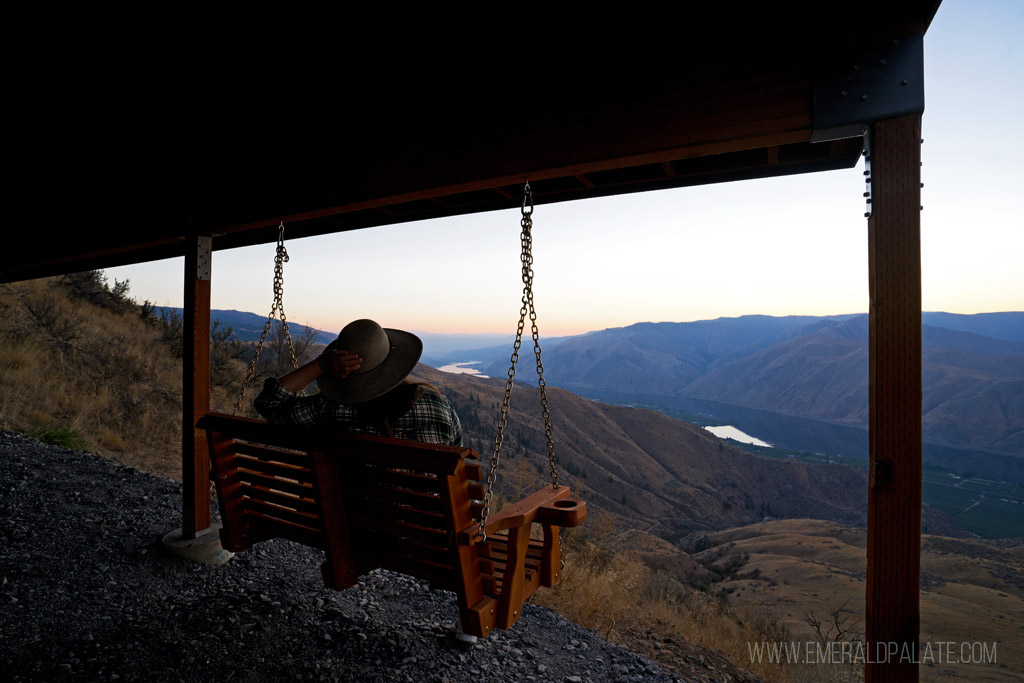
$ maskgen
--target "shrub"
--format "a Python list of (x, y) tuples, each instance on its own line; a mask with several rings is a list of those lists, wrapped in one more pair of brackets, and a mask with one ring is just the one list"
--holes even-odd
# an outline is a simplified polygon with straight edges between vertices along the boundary
[(59, 280), (74, 298), (85, 300), (93, 304), (118, 313), (136, 312), (138, 304), (134, 299), (129, 296), (130, 285), (128, 280), (120, 281), (115, 279), (114, 287), (109, 286), (107, 278), (102, 271), (94, 270), (60, 276)]
[(43, 443), (72, 450), (86, 450), (89, 443), (74, 429), (61, 427), (45, 423), (36, 423), (30, 431), (28, 435)]

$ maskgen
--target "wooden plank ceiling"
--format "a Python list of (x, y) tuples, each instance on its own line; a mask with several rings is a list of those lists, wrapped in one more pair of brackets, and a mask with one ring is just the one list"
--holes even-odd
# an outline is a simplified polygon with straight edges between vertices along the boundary
[[(130, 87), (117, 77), (88, 81), (69, 75), (64, 100), (89, 99), (72, 117), (41, 109), (25, 162), (24, 201), (34, 203), (37, 221), (14, 237), (18, 260), (0, 265), (0, 282), (182, 255), (187, 234), (213, 234), (215, 250), (275, 241), (278, 221), (285, 220), (291, 238), (518, 206), (523, 180), (529, 178), (538, 203), (852, 167), (863, 148), (859, 137), (812, 143), (814, 70), (868, 44), (925, 31), (938, 2), (797, 4), (783, 13), (721, 17), (718, 32), (686, 29), (691, 37), (677, 45), (660, 41), (658, 54), (604, 38), (569, 46), (563, 35), (530, 33), (531, 48), (520, 55), (516, 44), (435, 49), (421, 37), (402, 36), (407, 57), (396, 63), (352, 49), (340, 55), (330, 76), (267, 70), (256, 80), (218, 71), (200, 77), (171, 63)], [(537, 47), (557, 39), (562, 55)], [(807, 8), (814, 8), (814, 29), (805, 28)]]

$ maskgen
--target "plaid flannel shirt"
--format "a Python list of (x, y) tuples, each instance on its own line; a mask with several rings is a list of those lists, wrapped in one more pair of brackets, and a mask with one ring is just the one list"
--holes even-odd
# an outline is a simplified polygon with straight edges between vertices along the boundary
[[(267, 378), (262, 393), (254, 400), (254, 407), (268, 421), (282, 424), (303, 425), (327, 424), (339, 426), (348, 433), (389, 436), (381, 427), (364, 423), (359, 420), (354, 406), (333, 402), (320, 393), (307, 396), (301, 396), (287, 389), (275, 378)], [(409, 411), (398, 419), (391, 427), (395, 438), (447, 445), (463, 446), (463, 438), (460, 421), (453, 407), (445, 397), (425, 386), (422, 394)]]

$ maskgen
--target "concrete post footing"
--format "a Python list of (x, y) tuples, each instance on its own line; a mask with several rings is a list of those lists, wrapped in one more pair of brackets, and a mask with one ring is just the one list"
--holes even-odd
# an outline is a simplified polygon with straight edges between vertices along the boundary
[(182, 527), (166, 534), (162, 539), (163, 547), (170, 553), (180, 557), (204, 564), (215, 566), (224, 564), (235, 555), (222, 547), (219, 532), (222, 524), (214, 523), (208, 528), (197, 532), (194, 538), (183, 538)]

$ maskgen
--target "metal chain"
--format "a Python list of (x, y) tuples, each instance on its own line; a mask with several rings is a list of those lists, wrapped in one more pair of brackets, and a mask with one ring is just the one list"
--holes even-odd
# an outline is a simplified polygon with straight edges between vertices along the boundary
[[(532, 287), (533, 278), (532, 233), (532, 213), (534, 208), (531, 188), (528, 182), (524, 186), (521, 210), (521, 255), (523, 291), (515, 341), (503, 399), (489, 472), (478, 534), (480, 542), (486, 541), (485, 528), (490, 509), (503, 440), (503, 434), (507, 421), (512, 390), (527, 317), (531, 320), (531, 330), (535, 354), (550, 469), (553, 488), (557, 488), (557, 464), (555, 456), (541, 355), (541, 350)], [(564, 570), (564, 558), (561, 566)]]
[[(532, 214), (533, 210), (532, 193), (528, 181), (525, 185), (522, 212), (523, 241), (524, 303), (528, 303), (538, 378), (538, 385), (540, 394), (552, 484), (553, 489), (558, 489), (557, 464), (554, 449), (546, 391), (546, 383), (544, 379), (536, 311), (534, 304), (532, 285), (533, 278), (532, 233)], [(563, 546), (559, 543), (560, 559), (560, 575), (564, 576), (565, 563)], [(529, 198), (529, 212), (525, 209)], [(519, 324), (522, 330), (522, 317)]]
[(284, 225), (282, 220), (279, 226), (278, 240), (276, 249), (273, 285), (274, 298), (272, 307), (257, 345), (255, 354), (251, 362), (235, 404), (234, 415), (240, 411), (247, 389), (254, 376), (259, 358), (265, 341), (276, 315), (279, 315), (288, 346), (291, 364), (294, 370), (298, 368), (298, 363), (283, 306), (283, 264), (290, 259), (284, 244)]

